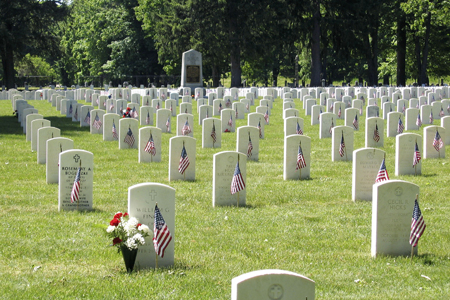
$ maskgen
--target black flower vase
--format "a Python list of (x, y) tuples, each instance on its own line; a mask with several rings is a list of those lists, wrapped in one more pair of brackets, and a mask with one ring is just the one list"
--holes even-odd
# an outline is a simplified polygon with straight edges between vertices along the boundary
[(121, 246), (121, 250), (125, 264), (126, 268), (128, 273), (131, 273), (133, 270), (136, 258), (138, 251), (138, 249), (134, 249), (130, 250), (127, 246)]

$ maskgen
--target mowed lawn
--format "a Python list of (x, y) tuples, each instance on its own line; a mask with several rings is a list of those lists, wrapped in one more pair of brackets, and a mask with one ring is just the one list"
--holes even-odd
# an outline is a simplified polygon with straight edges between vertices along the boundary
[[(247, 207), (212, 207), (213, 154), (222, 151), (236, 151), (236, 133), (223, 133), (221, 149), (201, 149), (201, 131), (197, 113), (194, 108), (194, 136), (197, 141), (195, 182), (168, 181), (169, 140), (174, 134), (162, 134), (162, 163), (138, 163), (138, 149), (119, 150), (117, 142), (104, 142), (101, 135), (91, 135), (88, 129), (64, 117), (46, 101), (29, 101), (52, 125), (61, 129), (61, 136), (72, 139), (76, 148), (94, 153), (94, 210), (89, 212), (58, 212), (58, 185), (46, 183), (45, 165), (37, 164), (36, 155), (12, 112), (11, 100), (0, 100), (0, 158), (1, 206), (4, 218), (1, 224), (2, 241), (0, 249), (0, 299), (231, 299), (231, 279), (244, 273), (262, 269), (283, 269), (307, 276), (316, 282), (316, 299), (445, 299), (450, 297), (450, 207), (449, 197), (450, 168), (449, 159), (422, 159), (422, 176), (394, 176), (395, 138), (385, 137), (386, 164), (390, 177), (414, 183), (420, 186), (420, 205), (427, 227), (419, 243), (419, 255), (415, 257), (370, 257), (372, 202), (352, 202), (352, 162), (331, 162), (331, 139), (319, 139), (319, 125), (311, 126), (310, 117), (305, 116), (301, 101), (295, 98), (295, 104), (304, 120), (304, 133), (311, 137), (311, 180), (283, 180), (284, 140), (282, 110), (282, 99), (278, 98), (274, 104), (269, 125), (265, 127), (265, 139), (260, 141), (259, 162), (247, 161)], [(127, 211), (128, 187), (145, 181), (166, 184), (176, 189), (175, 265), (170, 268), (126, 273), (123, 260), (106, 236), (105, 229), (116, 211)], [(364, 117), (360, 117), (360, 131), (355, 132), (354, 150), (364, 147)], [(247, 125), (246, 120), (237, 120), (237, 126)], [(344, 125), (344, 120), (337, 120), (337, 125)]]

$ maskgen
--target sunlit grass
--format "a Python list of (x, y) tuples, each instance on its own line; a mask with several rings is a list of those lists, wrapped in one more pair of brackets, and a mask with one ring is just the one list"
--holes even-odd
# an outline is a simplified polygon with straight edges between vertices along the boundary
[[(310, 116), (304, 116), (304, 133), (312, 138), (311, 179), (302, 181), (283, 181), (283, 127), (281, 99), (277, 99), (272, 111), (271, 124), (265, 128), (266, 139), (260, 141), (260, 162), (247, 162), (247, 207), (212, 207), (212, 156), (219, 151), (235, 150), (236, 133), (223, 134), (222, 149), (201, 149), (201, 126), (194, 122), (194, 136), (197, 140), (195, 182), (168, 181), (168, 144), (173, 134), (162, 134), (163, 154), (161, 163), (138, 164), (138, 150), (119, 150), (116, 142), (104, 142), (101, 135), (91, 135), (88, 130), (62, 116), (47, 101), (28, 101), (61, 130), (61, 136), (73, 139), (75, 147), (94, 152), (94, 212), (58, 212), (58, 186), (45, 184), (45, 165), (36, 164), (36, 153), (32, 153), (19, 124), (12, 116), (10, 100), (0, 101), (0, 142), (2, 153), (0, 157), (1, 207), (5, 217), (2, 223), (3, 242), (0, 251), (0, 285), (4, 299), (29, 298), (49, 299), (74, 298), (99, 299), (230, 299), (232, 278), (244, 273), (260, 269), (283, 269), (299, 273), (316, 281), (316, 299), (446, 299), (450, 293), (450, 282), (448, 278), (450, 237), (449, 204), (447, 198), (450, 169), (448, 159), (422, 160), (422, 176), (394, 176), (395, 139), (385, 137), (386, 164), (391, 178), (409, 181), (419, 185), (422, 211), (428, 226), (419, 243), (419, 256), (414, 258), (384, 257), (373, 259), (370, 254), (371, 230), (371, 203), (351, 201), (352, 162), (331, 162), (331, 139), (318, 139), (319, 126), (310, 126)], [(159, 182), (176, 188), (176, 222), (175, 265), (169, 269), (147, 270), (127, 275), (121, 256), (110, 245), (103, 231), (115, 212), (127, 210), (127, 187), (144, 182)], [(364, 118), (360, 118), (361, 129), (355, 133), (355, 150), (364, 146)], [(237, 120), (237, 126), (246, 125), (246, 120)], [(296, 108), (302, 103), (296, 98)], [(336, 125), (343, 125), (343, 120), (338, 120)], [(305, 112), (300, 108), (301, 117)]]

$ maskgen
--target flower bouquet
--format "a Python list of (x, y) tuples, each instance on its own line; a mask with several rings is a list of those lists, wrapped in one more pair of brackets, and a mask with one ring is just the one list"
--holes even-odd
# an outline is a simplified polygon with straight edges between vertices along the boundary
[(145, 237), (149, 236), (150, 230), (148, 226), (140, 223), (136, 218), (130, 217), (128, 213), (117, 212), (114, 216), (106, 230), (107, 234), (112, 240), (112, 246), (116, 246), (118, 248), (118, 252), (122, 252), (126, 265), (127, 271), (131, 273), (133, 269), (137, 253), (138, 247), (145, 244)]

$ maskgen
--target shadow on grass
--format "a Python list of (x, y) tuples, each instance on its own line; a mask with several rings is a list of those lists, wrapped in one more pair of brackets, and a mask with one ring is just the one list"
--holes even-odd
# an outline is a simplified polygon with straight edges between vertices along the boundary
[[(437, 257), (433, 254), (429, 253), (423, 253), (425, 254), (416, 255), (415, 257), (421, 260), (424, 265), (426, 265), (430, 266), (435, 264), (435, 262), (433, 260)], [(446, 257), (442, 257), (442, 259), (446, 259)]]

